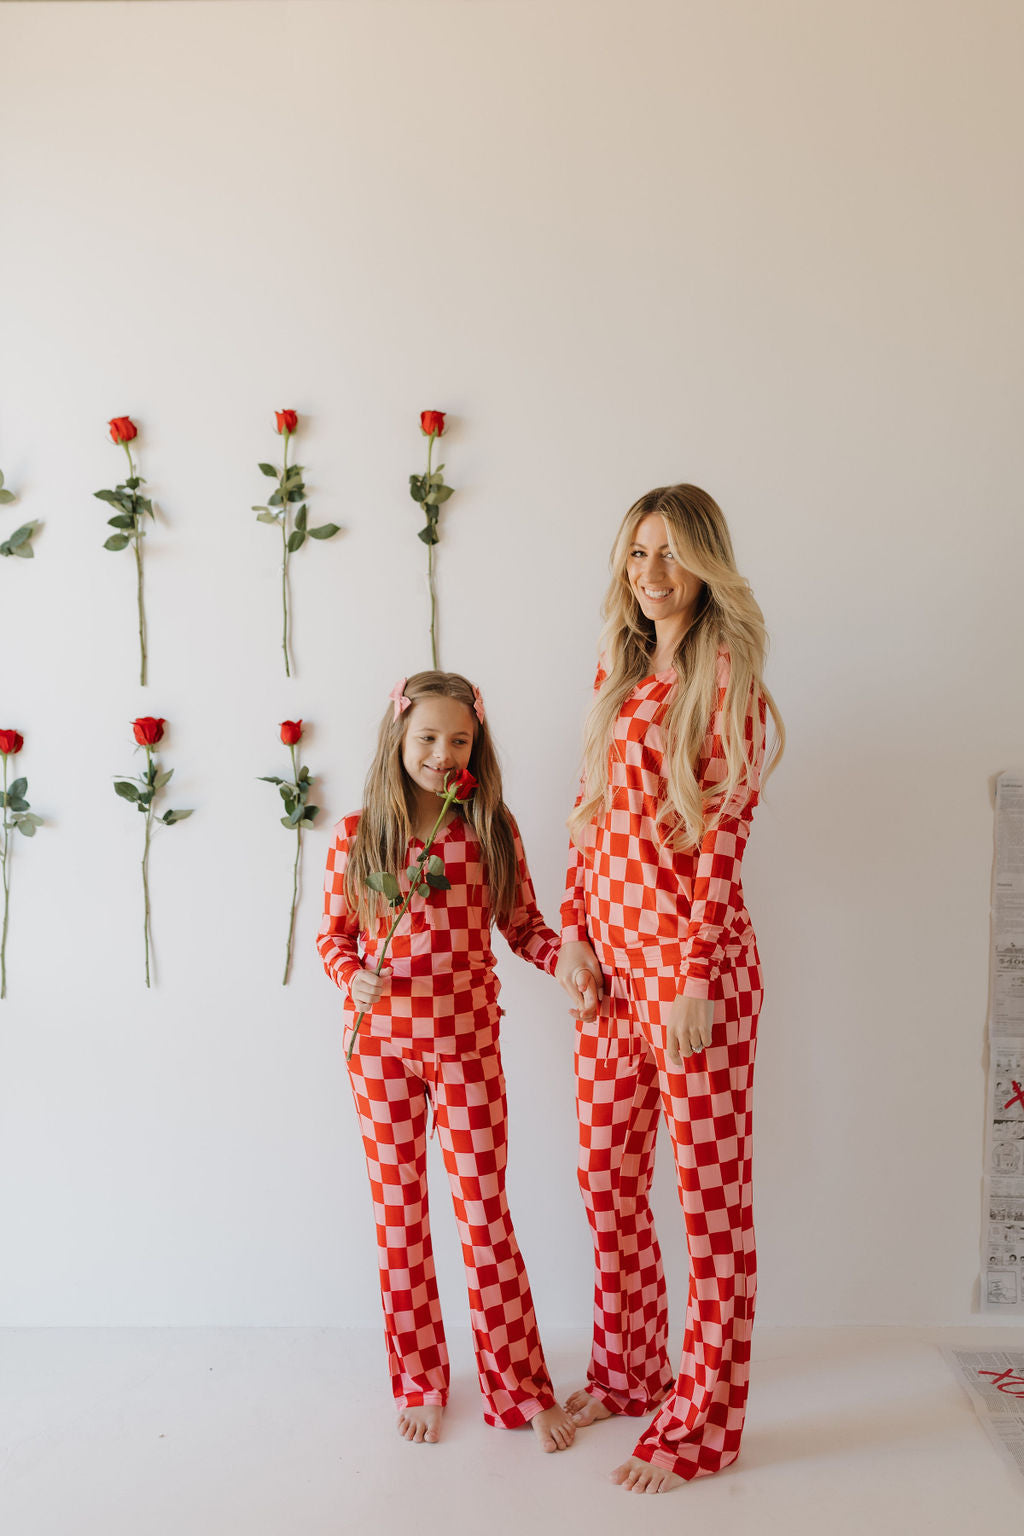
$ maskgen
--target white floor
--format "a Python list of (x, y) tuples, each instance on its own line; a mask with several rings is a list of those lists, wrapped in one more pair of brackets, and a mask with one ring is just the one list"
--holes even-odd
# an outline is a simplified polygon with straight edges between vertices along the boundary
[[(761, 1536), (765, 1533), (960, 1536), (977, 1529), (1021, 1530), (1024, 1517), (1024, 1483), (997, 1458), (935, 1343), (1024, 1347), (1024, 1330), (761, 1330), (755, 1337), (755, 1369), (743, 1453), (736, 1467), (658, 1498), (629, 1495), (606, 1482), (605, 1473), (630, 1451), (637, 1425), (614, 1420), (581, 1432), (573, 1449), (555, 1456), (537, 1452), (532, 1433), (490, 1430), (481, 1422), (467, 1334), (452, 1337), (453, 1396), (441, 1445), (408, 1446), (395, 1435), (380, 1338), (376, 1333), (335, 1330), (10, 1330), (0, 1333), (0, 1531), (7, 1536), (394, 1536), (459, 1536), (684, 1531), (715, 1536)], [(586, 1338), (548, 1333), (548, 1356), (559, 1390), (577, 1384)]]

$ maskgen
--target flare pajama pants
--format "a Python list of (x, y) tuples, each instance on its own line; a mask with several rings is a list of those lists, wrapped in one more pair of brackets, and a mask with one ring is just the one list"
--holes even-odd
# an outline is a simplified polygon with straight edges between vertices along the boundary
[[(688, 1479), (715, 1472), (737, 1458), (744, 1419), (756, 1284), (755, 1246), (751, 1202), (751, 1089), (762, 982), (756, 948), (750, 948), (721, 977), (722, 999), (715, 1004), (712, 1046), (676, 1067), (666, 1058), (664, 1015), (678, 992), (678, 967), (606, 970), (606, 995), (596, 1021), (578, 1024), (576, 1063), (580, 1148), (579, 1179), (595, 1244), (596, 1269), (594, 1341), (587, 1390), (616, 1414), (655, 1416), (634, 1449), (634, 1456)], [(690, 1278), (681, 1369), (674, 1382), (667, 1354), (668, 1311), (662, 1263), (649, 1203), (659, 1113), (665, 1116), (673, 1148), (690, 1258)]]
[(362, 1031), (348, 1068), (362, 1133), (374, 1205), (387, 1348), (394, 1395), (399, 1407), (447, 1403), (449, 1364), (438, 1297), (429, 1225), (426, 1168), (428, 1100), (433, 1104), (436, 1132), (450, 1184), (467, 1277), (474, 1345), (486, 1423), (515, 1429), (555, 1402), (543, 1356), (526, 1272), (513, 1230), (505, 1192), (507, 1133), (505, 1086), (498, 1046), (451, 1055), (434, 1052), (431, 1041), (377, 1038)]

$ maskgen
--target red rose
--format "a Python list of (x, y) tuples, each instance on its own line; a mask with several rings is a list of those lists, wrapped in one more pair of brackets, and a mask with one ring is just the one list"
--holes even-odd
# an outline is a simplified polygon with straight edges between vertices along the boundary
[(276, 412), (276, 431), (280, 434), (291, 434), (296, 431), (298, 419), (297, 413), (293, 410), (282, 410)]
[(296, 721), (282, 721), (280, 727), (280, 734), (283, 744), (291, 746), (297, 744), (301, 738), (303, 721), (300, 719)]
[(0, 755), (6, 756), (19, 754), (24, 744), (24, 737), (15, 730), (0, 730)]
[(445, 428), (445, 413), (437, 411), (422, 411), (420, 418), (422, 435), (433, 436), (440, 436), (444, 434)]
[(110, 437), (112, 441), (119, 444), (130, 441), (137, 436), (137, 429), (129, 416), (112, 418), (108, 424), (110, 429)]
[(478, 786), (477, 781), (467, 769), (456, 770), (452, 769), (445, 777), (444, 784), (444, 794), (450, 794), (454, 792), (454, 798), (460, 802), (466, 801)]
[(164, 718), (140, 717), (132, 722), (135, 738), (138, 744), (145, 746), (153, 746), (160, 742), (164, 733), (163, 729), (166, 722)]

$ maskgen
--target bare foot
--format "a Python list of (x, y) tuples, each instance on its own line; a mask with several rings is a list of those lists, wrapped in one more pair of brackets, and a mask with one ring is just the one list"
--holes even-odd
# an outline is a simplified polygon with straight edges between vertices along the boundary
[(410, 1443), (436, 1443), (440, 1437), (440, 1427), (443, 1411), (440, 1405), (433, 1404), (421, 1406), (407, 1407), (399, 1412), (397, 1424), (398, 1432)]
[(568, 1398), (565, 1404), (566, 1411), (571, 1415), (575, 1424), (580, 1427), (584, 1427), (612, 1416), (611, 1410), (584, 1389), (579, 1389)]
[(676, 1474), (647, 1462), (632, 1455), (628, 1460), (615, 1469), (610, 1475), (612, 1481), (631, 1492), (654, 1494), (669, 1491), (681, 1485), (684, 1480)]
[(573, 1442), (576, 1430), (573, 1421), (562, 1407), (556, 1405), (535, 1415), (529, 1422), (537, 1436), (542, 1450), (546, 1452), (555, 1452), (568, 1448)]

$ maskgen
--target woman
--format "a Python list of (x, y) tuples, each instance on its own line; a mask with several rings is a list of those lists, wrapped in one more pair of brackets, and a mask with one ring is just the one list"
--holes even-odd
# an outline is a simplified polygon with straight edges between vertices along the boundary
[[(614, 545), (596, 694), (585, 729), (583, 789), (569, 822), (572, 835), (558, 974), (579, 1019), (576, 1054), (581, 1186), (596, 1245), (595, 1338), (587, 1382), (566, 1404), (580, 1426), (617, 1413), (655, 1416), (613, 1479), (634, 1492), (662, 1492), (736, 1459), (744, 1417), (756, 1278), (751, 1202), (751, 1087), (762, 972), (740, 885), (740, 864), (762, 778), (767, 716), (774, 725), (773, 767), (784, 742), (781, 718), (761, 678), (767, 644), (762, 614), (736, 566), (725, 518), (712, 498), (694, 486), (652, 490), (628, 510)], [(665, 1280), (648, 1200), (659, 1109), (665, 1114), (675, 1158), (691, 1267), (682, 1367), (675, 1382), (668, 1362)]]

